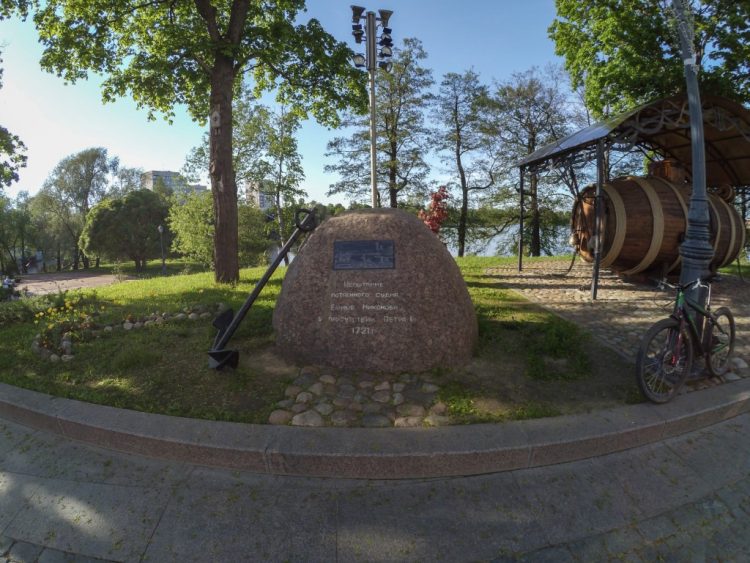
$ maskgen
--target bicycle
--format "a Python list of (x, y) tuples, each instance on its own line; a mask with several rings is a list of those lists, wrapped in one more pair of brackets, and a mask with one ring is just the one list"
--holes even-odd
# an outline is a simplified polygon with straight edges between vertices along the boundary
[[(636, 378), (642, 394), (651, 401), (657, 403), (666, 403), (675, 396), (692, 372), (694, 356), (705, 358), (706, 367), (711, 377), (723, 376), (729, 369), (735, 342), (735, 322), (731, 311), (725, 307), (720, 307), (714, 312), (710, 311), (711, 282), (717, 275), (712, 274), (684, 285), (662, 284), (677, 290), (673, 313), (668, 318), (657, 322), (647, 331), (640, 345), (636, 361)], [(688, 289), (708, 289), (705, 308), (688, 299), (685, 294)]]

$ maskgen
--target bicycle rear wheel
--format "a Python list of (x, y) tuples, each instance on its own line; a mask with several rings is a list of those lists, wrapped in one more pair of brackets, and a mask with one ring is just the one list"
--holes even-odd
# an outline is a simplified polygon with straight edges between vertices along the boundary
[(686, 330), (680, 330), (680, 322), (672, 317), (659, 321), (648, 330), (641, 343), (636, 360), (636, 377), (638, 385), (643, 395), (652, 402), (659, 403), (666, 403), (675, 396), (689, 375), (692, 366), (693, 356), (693, 349), (689, 335)]
[(725, 374), (729, 370), (735, 342), (735, 322), (731, 311), (725, 307), (721, 307), (714, 312), (715, 322), (711, 320), (707, 323), (710, 327), (710, 331), (706, 338), (708, 343), (706, 354), (706, 367), (712, 375), (717, 377)]

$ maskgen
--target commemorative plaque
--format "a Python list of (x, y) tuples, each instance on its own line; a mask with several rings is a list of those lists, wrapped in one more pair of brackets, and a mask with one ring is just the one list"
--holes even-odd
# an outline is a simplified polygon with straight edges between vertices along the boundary
[(288, 269), (274, 313), (273, 321), (279, 352), (296, 361), (326, 366), (388, 372), (421, 371), (440, 366), (459, 366), (470, 359), (477, 336), (477, 321), (465, 283), (455, 262), (438, 238), (415, 216), (398, 209), (353, 210), (327, 220), (313, 232)]
[(355, 241), (334, 241), (334, 259), (333, 270), (382, 269), (395, 267), (394, 250), (394, 240), (357, 240)]

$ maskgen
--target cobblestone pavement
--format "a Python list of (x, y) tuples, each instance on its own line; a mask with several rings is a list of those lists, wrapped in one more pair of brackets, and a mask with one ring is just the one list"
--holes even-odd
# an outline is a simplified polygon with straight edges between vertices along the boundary
[(470, 477), (382, 481), (281, 477), (168, 462), (96, 448), (11, 423), (0, 423), (0, 561), (177, 561), (441, 561), (750, 561), (750, 413), (716, 425), (655, 444), (588, 460), (523, 470)]
[(297, 378), (285, 391), (285, 399), (277, 403), (278, 408), (269, 415), (269, 423), (282, 425), (290, 423), (294, 426), (383, 427), (401, 427), (438, 426), (448, 424), (447, 405), (439, 401), (435, 402), (439, 388), (427, 375), (402, 374), (389, 376), (360, 374), (349, 377), (337, 375), (325, 370), (321, 372), (313, 367), (304, 367)]
[[(537, 262), (526, 265), (521, 273), (514, 267), (488, 269), (487, 274), (502, 286), (515, 291), (555, 313), (589, 330), (592, 335), (630, 361), (634, 362), (641, 339), (651, 325), (671, 314), (674, 301), (674, 291), (670, 289), (657, 289), (656, 284), (626, 282), (608, 271), (602, 271), (596, 301), (591, 300), (592, 265), (577, 260), (571, 272), (566, 274), (568, 264), (560, 261)], [(712, 284), (712, 307), (729, 306), (736, 320), (736, 338), (734, 368), (726, 377), (727, 381), (750, 376), (750, 280), (742, 281), (738, 276), (726, 275)], [(703, 380), (691, 387), (698, 388), (713, 385), (715, 381)]]

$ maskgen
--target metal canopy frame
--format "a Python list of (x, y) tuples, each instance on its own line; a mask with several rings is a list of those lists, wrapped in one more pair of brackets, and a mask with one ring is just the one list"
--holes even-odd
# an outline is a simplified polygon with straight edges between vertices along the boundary
[[(630, 152), (634, 150), (650, 151), (662, 157), (675, 159), (685, 166), (688, 178), (692, 179), (692, 164), (688, 99), (686, 95), (679, 95), (650, 102), (613, 118), (597, 123), (543, 147), (518, 162), (520, 178), (520, 205), (518, 270), (523, 270), (524, 180), (526, 173), (537, 174), (555, 169), (571, 170), (596, 160), (597, 172), (594, 233), (595, 255), (591, 289), (592, 299), (596, 299), (599, 279), (600, 255), (600, 236), (602, 225), (602, 188), (605, 174), (603, 161), (605, 152)], [(701, 96), (705, 137), (707, 186), (716, 187), (727, 184), (733, 187), (743, 203), (747, 202), (750, 191), (750, 111), (736, 102), (717, 96)]]

